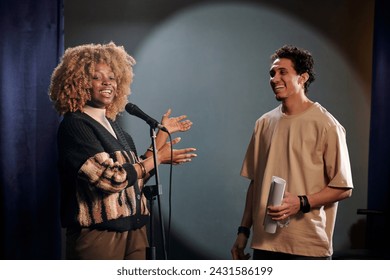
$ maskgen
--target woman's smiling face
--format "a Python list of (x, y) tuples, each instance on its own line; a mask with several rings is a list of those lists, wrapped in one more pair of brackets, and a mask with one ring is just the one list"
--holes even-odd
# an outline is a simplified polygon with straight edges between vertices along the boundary
[(91, 100), (88, 105), (98, 108), (105, 108), (112, 103), (115, 96), (117, 88), (117, 84), (115, 75), (110, 66), (104, 63), (99, 63), (95, 65), (95, 71), (92, 77), (92, 85)]

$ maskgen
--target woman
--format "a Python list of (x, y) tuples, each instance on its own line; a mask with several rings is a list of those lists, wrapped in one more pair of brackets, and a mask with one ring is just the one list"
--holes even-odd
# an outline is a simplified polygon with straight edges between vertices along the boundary
[[(67, 49), (61, 61), (52, 74), (49, 95), (58, 113), (63, 116), (58, 132), (59, 170), (61, 186), (61, 212), (62, 226), (67, 228), (66, 235), (66, 259), (145, 259), (145, 251), (148, 244), (146, 229), (149, 214), (146, 199), (142, 191), (144, 184), (153, 174), (154, 165), (153, 150), (149, 148), (143, 155), (138, 155), (132, 138), (115, 121), (118, 114), (124, 110), (128, 98), (133, 77), (132, 67), (136, 62), (123, 48), (112, 43), (106, 44), (89, 44)], [(156, 141), (158, 164), (171, 163), (171, 146), (179, 142), (180, 138), (173, 139), (171, 143), (167, 143), (167, 133), (158, 131)], [(193, 125), (184, 115), (174, 118), (170, 118), (171, 110), (168, 110), (162, 119), (162, 123), (169, 132), (186, 131)], [(194, 148), (173, 150), (173, 164), (188, 163), (196, 156)]]

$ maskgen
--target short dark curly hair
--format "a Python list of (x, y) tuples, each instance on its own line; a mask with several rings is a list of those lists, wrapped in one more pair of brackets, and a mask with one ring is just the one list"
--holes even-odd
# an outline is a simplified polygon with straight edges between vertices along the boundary
[(127, 103), (127, 99), (131, 92), (130, 88), (133, 78), (133, 67), (135, 60), (125, 50), (123, 46), (118, 46), (111, 42), (107, 44), (87, 44), (69, 48), (65, 52), (60, 62), (53, 72), (51, 78), (51, 82), (49, 90), (49, 97), (58, 113), (62, 115), (68, 112), (83, 111), (86, 104), (91, 98), (90, 92), (92, 79), (95, 69), (95, 65), (99, 63), (105, 63), (110, 66), (115, 75), (117, 86), (117, 91), (113, 101), (106, 109), (106, 116), (114, 120), (119, 112), (123, 111)]
[(314, 60), (311, 53), (309, 51), (297, 47), (292, 45), (284, 45), (284, 46), (275, 51), (271, 56), (272, 63), (279, 58), (286, 58), (291, 60), (294, 68), (296, 72), (300, 75), (304, 73), (308, 73), (309, 77), (305, 84), (305, 95), (308, 91), (308, 88), (313, 81), (314, 81), (316, 77), (314, 70)]

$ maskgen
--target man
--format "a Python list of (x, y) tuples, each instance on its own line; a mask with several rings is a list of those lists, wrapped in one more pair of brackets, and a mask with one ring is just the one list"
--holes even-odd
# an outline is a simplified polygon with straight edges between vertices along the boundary
[[(252, 246), (253, 250), (253, 259), (330, 259), (333, 253), (332, 241), (337, 210), (338, 202), (351, 196), (353, 185), (349, 158), (344, 128), (326, 109), (316, 102), (311, 101), (307, 95), (309, 84), (315, 80), (312, 55), (308, 51), (292, 46), (283, 46), (271, 56), (272, 64), (270, 70), (270, 84), (277, 100), (282, 104), (257, 120), (251, 140), (248, 147), (241, 171), (241, 175), (251, 180), (247, 194), (245, 208), (235, 244), (231, 250), (233, 259), (249, 259), (251, 255), (244, 252), (250, 233), (250, 228), (253, 227)], [(266, 207), (272, 176), (277, 176), (286, 180), (286, 190), (281, 205)], [(263, 225), (265, 215), (269, 215), (275, 221), (289, 221), (287, 226), (279, 227), (274, 234), (266, 232)]]

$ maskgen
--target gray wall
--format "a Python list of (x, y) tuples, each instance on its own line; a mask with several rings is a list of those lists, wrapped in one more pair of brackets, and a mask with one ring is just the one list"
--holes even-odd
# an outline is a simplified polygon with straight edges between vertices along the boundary
[[(182, 141), (177, 147), (193, 146), (198, 149), (198, 157), (191, 164), (173, 167), (173, 186), (170, 194), (169, 185), (169, 169), (166, 165), (159, 168), (163, 187), (162, 204), (164, 220), (168, 220), (169, 204), (168, 197), (172, 195), (172, 258), (183, 258), (230, 259), (230, 249), (235, 239), (237, 227), (240, 223), (248, 181), (239, 175), (242, 161), (256, 119), (264, 113), (278, 105), (269, 86), (269, 56), (276, 49), (284, 44), (293, 44), (312, 50), (316, 63), (317, 80), (312, 84), (309, 94), (311, 98), (326, 107), (346, 128), (355, 186), (353, 197), (340, 203), (334, 239), (335, 251), (343, 251), (362, 247), (362, 230), (359, 226), (365, 218), (357, 215), (356, 209), (366, 207), (371, 76), (371, 66), (373, 15), (374, 1), (335, 1), (178, 1), (135, 1), (117, 0), (109, 2), (97, 0), (88, 1), (65, 0), (65, 47), (86, 43), (105, 43), (111, 41), (124, 46), (137, 61), (130, 100), (158, 120), (168, 108), (173, 108), (173, 115), (187, 114), (194, 123), (192, 130), (181, 135)], [(120, 120), (127, 131), (132, 133), (139, 151), (144, 151), (150, 143), (149, 130), (145, 122), (123, 113)]]

